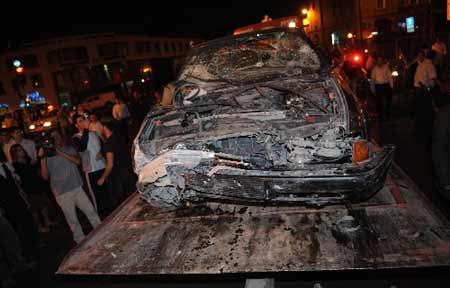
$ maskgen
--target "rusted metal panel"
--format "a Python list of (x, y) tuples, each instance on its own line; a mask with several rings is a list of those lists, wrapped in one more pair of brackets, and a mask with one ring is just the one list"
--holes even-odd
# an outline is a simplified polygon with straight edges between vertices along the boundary
[[(393, 164), (384, 188), (367, 202), (356, 205), (349, 210), (342, 206), (328, 206), (321, 209), (302, 207), (262, 207), (211, 203), (177, 211), (166, 212), (154, 208), (144, 202), (135, 194), (111, 217), (68, 254), (57, 273), (74, 275), (93, 274), (134, 275), (187, 274), (208, 274), (254, 272), (309, 271), (396, 268), (441, 266), (450, 264), (450, 235), (435, 231), (448, 231), (449, 225), (421, 194), (412, 182), (397, 166)], [(336, 223), (350, 213), (357, 220), (359, 227), (356, 231), (344, 233), (337, 228)]]

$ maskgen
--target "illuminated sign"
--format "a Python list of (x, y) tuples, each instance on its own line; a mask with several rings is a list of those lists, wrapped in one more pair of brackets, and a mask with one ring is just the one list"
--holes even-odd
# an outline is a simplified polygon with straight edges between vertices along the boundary
[(39, 92), (37, 91), (33, 91), (31, 92), (26, 94), (26, 98), (28, 102), (45, 102), (45, 97), (41, 96)]
[(335, 46), (340, 44), (339, 37), (338, 33), (334, 32), (331, 35), (331, 37), (332, 45)]
[(450, 20), (450, 0), (447, 0), (447, 20)]
[(409, 33), (413, 33), (415, 30), (415, 24), (414, 17), (407, 17), (406, 20), (406, 32)]

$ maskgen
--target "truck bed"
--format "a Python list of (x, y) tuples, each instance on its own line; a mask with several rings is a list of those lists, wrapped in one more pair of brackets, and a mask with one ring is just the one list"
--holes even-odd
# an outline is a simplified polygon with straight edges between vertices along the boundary
[[(450, 264), (450, 225), (445, 219), (431, 204), (402, 170), (393, 163), (383, 189), (368, 201), (347, 207), (342, 205), (328, 206), (321, 209), (295, 206), (273, 207), (250, 206), (218, 203), (209, 203), (171, 212), (156, 209), (140, 199), (139, 195), (135, 193), (81, 243), (70, 252), (59, 267), (58, 274), (73, 275), (171, 275), (279, 272), (381, 269), (446, 266)], [(351, 215), (355, 225), (348, 227), (342, 226), (342, 220)]]

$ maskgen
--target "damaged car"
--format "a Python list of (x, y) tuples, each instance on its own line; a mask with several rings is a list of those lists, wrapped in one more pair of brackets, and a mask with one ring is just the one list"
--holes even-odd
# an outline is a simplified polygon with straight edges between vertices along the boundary
[(133, 145), (134, 169), (138, 176), (137, 188), (142, 197), (153, 206), (174, 209), (202, 201), (219, 201), (261, 204), (297, 204), (318, 206), (362, 201), (371, 197), (383, 186), (395, 149), (391, 144), (378, 149), (368, 141), (364, 112), (345, 79), (336, 74), (301, 30), (275, 29), (260, 32), (227, 37), (203, 43), (192, 50), (177, 80), (165, 88), (163, 99), (166, 105), (150, 112), (143, 123)]

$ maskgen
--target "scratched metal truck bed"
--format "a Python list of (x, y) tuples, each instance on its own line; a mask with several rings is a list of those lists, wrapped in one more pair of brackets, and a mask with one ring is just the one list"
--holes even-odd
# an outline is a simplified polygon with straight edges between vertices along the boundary
[(366, 203), (354, 205), (352, 213), (361, 227), (358, 231), (347, 234), (339, 233), (335, 223), (350, 212), (344, 206), (331, 206), (320, 209), (301, 207), (261, 207), (225, 204), (212, 204), (197, 206), (190, 209), (173, 212), (166, 212), (153, 208), (141, 200), (137, 194), (132, 195), (105, 223), (88, 236), (85, 241), (66, 256), (57, 273), (77, 275), (94, 274), (126, 275), (205, 274), (259, 272), (372, 269), (443, 266), (450, 264), (450, 241), (448, 230), (449, 226), (421, 194), (412, 182), (397, 166), (393, 164), (383, 190)]

